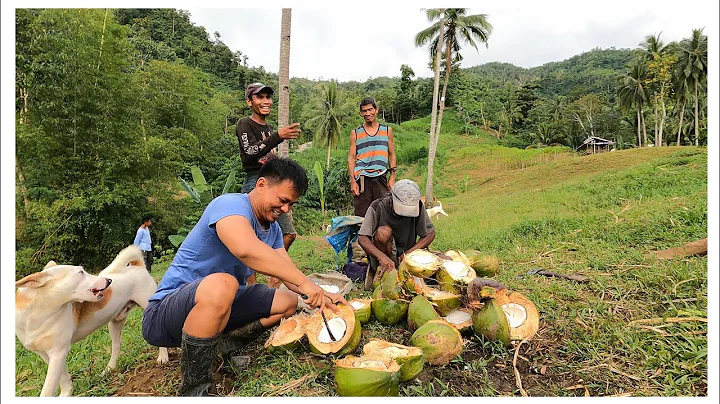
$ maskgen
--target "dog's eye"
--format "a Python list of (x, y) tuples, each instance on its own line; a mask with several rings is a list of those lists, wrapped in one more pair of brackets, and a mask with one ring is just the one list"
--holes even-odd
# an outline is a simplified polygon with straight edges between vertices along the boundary
[(81, 270), (77, 273), (82, 275), (85, 273), (83, 272), (85, 271)]

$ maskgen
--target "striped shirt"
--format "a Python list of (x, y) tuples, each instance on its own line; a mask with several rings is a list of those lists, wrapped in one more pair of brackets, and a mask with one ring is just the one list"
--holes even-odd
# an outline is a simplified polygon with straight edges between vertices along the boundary
[(356, 159), (354, 171), (354, 176), (357, 181), (361, 175), (369, 177), (376, 177), (383, 174), (387, 171), (389, 154), (388, 141), (388, 126), (380, 124), (375, 134), (369, 134), (362, 125), (355, 129), (356, 137)]

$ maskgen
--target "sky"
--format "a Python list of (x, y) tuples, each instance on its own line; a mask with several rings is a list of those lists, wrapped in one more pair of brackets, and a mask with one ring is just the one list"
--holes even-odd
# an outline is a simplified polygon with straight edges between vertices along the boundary
[[(14, 7), (162, 7), (189, 10), (193, 23), (205, 27), (211, 36), (216, 30), (232, 51), (241, 51), (249, 56), (249, 64), (277, 73), (279, 53), (280, 7), (293, 7), (290, 76), (297, 77), (363, 81), (370, 77), (399, 76), (400, 64), (408, 64), (419, 77), (429, 77), (427, 48), (414, 48), (414, 35), (429, 25), (420, 7), (458, 7), (464, 4), (446, 4), (442, 1), (345, 1), (305, 0), (293, 2), (286, 0), (196, 2), (184, 0), (69, 1), (3, 0), (1, 14), (2, 67), (1, 72), (2, 129), (1, 144), (1, 196), (2, 298), (2, 375), (0, 387), (3, 399), (12, 398), (15, 390), (14, 368), (13, 301), (12, 289), (15, 245), (14, 222), (15, 197), (13, 152), (15, 148), (14, 123)], [(464, 68), (493, 61), (507, 62), (524, 67), (532, 67), (553, 61), (564, 60), (597, 47), (634, 48), (648, 35), (662, 32), (661, 40), (668, 42), (690, 36), (692, 29), (704, 27), (709, 39), (709, 127), (708, 214), (710, 247), (708, 280), (710, 301), (708, 310), (709, 374), (716, 381), (718, 373), (718, 270), (720, 264), (718, 260), (718, 136), (720, 129), (718, 122), (718, 1), (714, 0), (601, 0), (585, 5), (585, 0), (494, 0), (481, 7), (468, 9), (471, 14), (485, 13), (494, 27), (487, 50), (481, 46), (478, 52), (468, 46), (463, 47)], [(710, 383), (710, 399), (703, 402), (716, 402), (719, 394), (717, 383)], [(193, 8), (200, 4), (211, 9)]]
[[(561, 61), (595, 48), (635, 48), (648, 35), (660, 33), (664, 42), (677, 41), (690, 36), (692, 29), (717, 25), (717, 5), (710, 1), (684, 0), (680, 8), (677, 2), (644, 0), (623, 1), (606, 0), (591, 8), (580, 2), (544, 1), (542, 6), (517, 1), (491, 2), (486, 6), (469, 9), (469, 14), (485, 14), (493, 27), (487, 47), (479, 43), (477, 51), (469, 45), (463, 45), (463, 68), (496, 61), (528, 68), (554, 61)], [(390, 3), (385, 9), (378, 2), (369, 7), (364, 3), (357, 2), (347, 5), (322, 8), (302, 6), (292, 8), (292, 21), (290, 71), (291, 77), (364, 81), (373, 76), (399, 77), (401, 64), (408, 64), (418, 77), (431, 77), (427, 45), (417, 48), (414, 44), (414, 34), (431, 25), (420, 5)], [(233, 51), (240, 51), (249, 57), (248, 64), (278, 73), (281, 12), (280, 8), (193, 8), (177, 7), (189, 12), (192, 23), (204, 27), (210, 36), (219, 31), (222, 41)]]

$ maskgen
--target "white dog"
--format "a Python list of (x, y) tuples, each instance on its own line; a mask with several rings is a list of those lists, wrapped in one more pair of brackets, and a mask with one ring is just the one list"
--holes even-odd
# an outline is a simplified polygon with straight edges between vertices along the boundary
[(439, 219), (439, 215), (441, 214), (446, 216), (449, 217), (449, 215), (444, 211), (442, 207), (442, 203), (439, 201), (437, 201), (439, 205), (431, 208), (426, 209), (427, 213), (431, 220), (437, 218)]
[[(149, 298), (156, 290), (156, 283), (145, 267), (142, 252), (137, 246), (130, 246), (121, 251), (112, 263), (97, 276), (89, 274), (80, 266), (58, 265), (53, 261), (48, 262), (43, 271), (32, 274), (16, 282), (15, 310), (16, 326), (16, 335), (25, 348), (38, 354), (49, 366), (40, 396), (52, 396), (60, 385), (60, 396), (70, 396), (72, 392), (72, 383), (66, 367), (66, 360), (72, 343), (82, 339), (107, 323), (113, 346), (106, 370), (115, 369), (120, 350), (121, 331), (129, 312), (136, 304), (145, 309)], [(164, 364), (168, 361), (167, 348), (160, 348), (157, 361)]]

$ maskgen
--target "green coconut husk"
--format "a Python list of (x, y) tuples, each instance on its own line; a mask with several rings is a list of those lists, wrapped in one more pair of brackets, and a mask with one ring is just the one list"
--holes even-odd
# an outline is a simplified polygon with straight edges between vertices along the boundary
[(348, 302), (353, 308), (355, 310), (355, 314), (359, 321), (363, 325), (368, 323), (370, 319), (372, 310), (371, 305), (372, 299), (365, 299), (355, 298)]
[[(333, 329), (333, 335), (338, 341), (332, 341), (329, 336), (320, 312), (316, 311), (310, 318), (307, 324), (306, 333), (310, 349), (314, 352), (320, 354), (330, 354), (345, 355), (354, 352), (360, 343), (361, 333), (361, 322), (356, 318), (355, 312), (351, 306), (340, 305), (337, 313), (325, 309), (325, 315), (328, 323)], [(342, 328), (338, 327), (340, 324)]]
[(404, 292), (396, 269), (393, 269), (384, 273), (381, 279), (380, 285), (382, 292), (384, 298), (395, 300), (404, 297)]
[(424, 278), (430, 277), (437, 271), (440, 261), (436, 255), (426, 250), (420, 249), (405, 254), (404, 258), (400, 265), (401, 268), (416, 276)]
[(400, 366), (400, 382), (404, 382), (413, 378), (422, 371), (425, 360), (422, 350), (418, 347), (406, 346), (374, 338), (372, 338), (363, 348), (363, 355), (381, 358), (385, 358), (388, 360), (395, 360)]
[(410, 339), (410, 344), (422, 349), (426, 360), (429, 364), (438, 365), (449, 363), (453, 359), (462, 352), (463, 342), (460, 332), (453, 325), (442, 319), (428, 321), (414, 332)]
[(339, 396), (398, 396), (399, 392), (400, 372), (401, 366), (394, 360), (384, 360), (380, 358), (366, 357), (356, 357), (352, 355), (335, 361), (336, 368), (334, 373), (335, 378), (336, 390)]
[(435, 275), (441, 290), (460, 295), (466, 292), (467, 286), (472, 280), (476, 278), (476, 273), (472, 268), (459, 261), (454, 261), (444, 260), (441, 266)]
[(460, 296), (456, 294), (431, 287), (425, 287), (422, 294), (435, 306), (437, 312), (442, 316), (444, 316), (461, 306)]
[(428, 321), (439, 319), (441, 318), (432, 305), (424, 295), (416, 295), (411, 301), (408, 308), (408, 329), (413, 332)]
[(500, 260), (493, 256), (484, 254), (477, 250), (466, 250), (464, 253), (469, 261), (471, 266), (479, 277), (491, 277), (497, 275), (500, 264)]
[(409, 304), (407, 300), (398, 299), (396, 300), (381, 298), (379, 299), (375, 299), (371, 302), (372, 314), (381, 324), (388, 325), (393, 325), (399, 323), (404, 318), (407, 313)]
[(472, 317), (474, 330), (478, 335), (482, 335), (487, 339), (491, 341), (501, 341), (505, 346), (509, 346), (511, 341), (510, 334), (510, 326), (503, 310), (502, 305), (493, 298), (484, 301), (484, 305), (478, 310), (474, 312)]
[(289, 318), (282, 320), (280, 324), (273, 330), (270, 336), (265, 342), (264, 347), (271, 353), (283, 353), (295, 350), (300, 347), (305, 336), (305, 330), (309, 317), (304, 314), (297, 314)]

